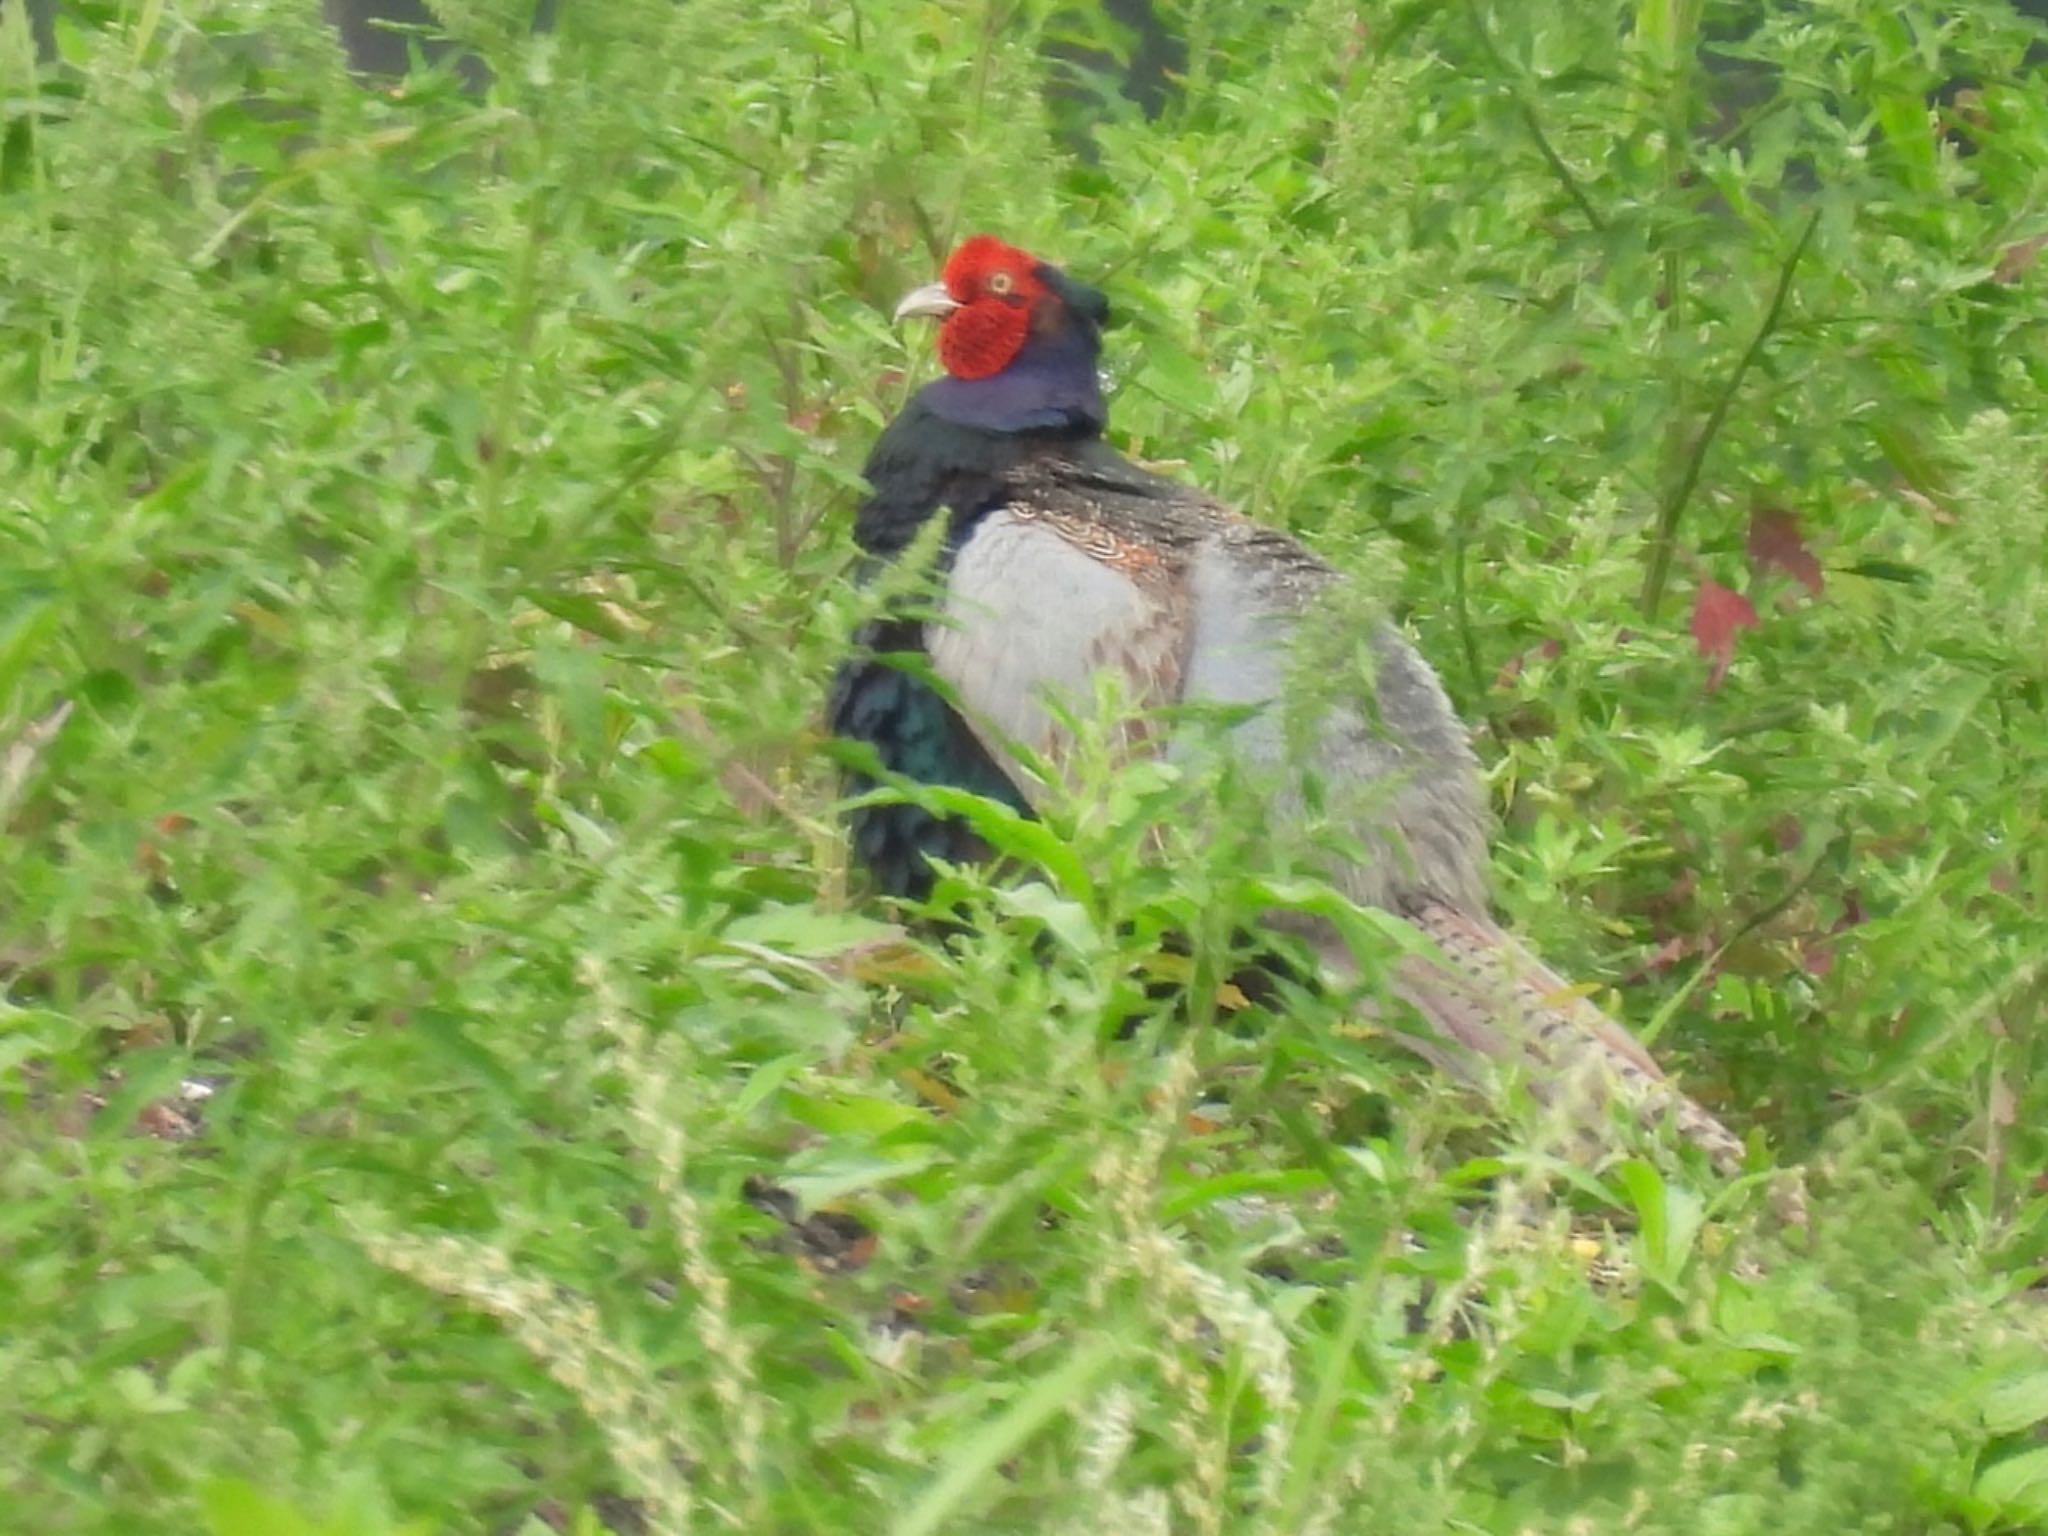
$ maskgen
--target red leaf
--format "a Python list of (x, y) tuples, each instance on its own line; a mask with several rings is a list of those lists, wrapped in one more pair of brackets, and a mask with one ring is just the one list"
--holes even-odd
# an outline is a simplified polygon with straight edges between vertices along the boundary
[(1737, 633), (1742, 629), (1758, 627), (1759, 621), (1756, 610), (1748, 598), (1708, 578), (1703, 578), (1695, 600), (1691, 629), (1701, 655), (1711, 661), (1707, 687), (1710, 692), (1719, 687), (1732, 661)]
[(1779, 508), (1760, 507), (1753, 512), (1747, 536), (1747, 549), (1752, 561), (1759, 569), (1775, 566), (1802, 584), (1815, 599), (1822, 595), (1824, 582), (1821, 565), (1805, 544), (1795, 514)]

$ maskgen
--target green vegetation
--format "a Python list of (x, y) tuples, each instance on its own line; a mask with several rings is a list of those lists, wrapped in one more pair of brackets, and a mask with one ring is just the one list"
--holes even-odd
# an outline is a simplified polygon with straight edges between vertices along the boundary
[[(2030, 25), (2001, 5), (1578, 3), (1161, 7), (1188, 60), (1152, 121), (1115, 93), (1120, 34), (1091, 10), (873, 0), (606, 0), (529, 39), (510, 0), (438, 6), (496, 81), (355, 82), (307, 2), (77, 5), (38, 64), (21, 3), (0, 16), (0, 1524), (35, 1532), (1034, 1532), (2014, 1532), (2048, 1529), (2042, 1000), (2048, 996), (2048, 345), (2048, 107)], [(1124, 445), (1300, 533), (1403, 616), (1481, 732), (1501, 814), (1499, 905), (1558, 967), (1591, 983), (1773, 1160), (1811, 1169), (1812, 1233), (1777, 1234), (1758, 1199), (1667, 1158), (1558, 1177), (1522, 1116), (1489, 1114), (1312, 998), (1230, 1009), (1228, 935), (1269, 896), (1232, 826), (1150, 840), (1176, 789), (1150, 772), (1106, 780), (1041, 826), (991, 825), (1051, 882), (949, 881), (977, 929), (942, 944), (865, 899), (846, 871), (819, 699), (865, 596), (845, 581), (861, 453), (928, 364), (886, 314), (963, 233), (994, 229), (1112, 291), (1113, 428)], [(1143, 984), (1168, 928), (1196, 936), (1178, 992)], [(750, 1178), (842, 1219), (791, 1227)], [(1548, 1185), (1556, 1218), (1509, 1219)]]

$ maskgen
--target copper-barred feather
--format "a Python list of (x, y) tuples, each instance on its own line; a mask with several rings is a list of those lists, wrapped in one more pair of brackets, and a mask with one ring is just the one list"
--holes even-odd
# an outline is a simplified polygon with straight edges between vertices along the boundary
[(1649, 1116), (1671, 1115), (1679, 1131), (1727, 1174), (1739, 1173), (1745, 1156), (1742, 1144), (1716, 1117), (1673, 1085), (1642, 1044), (1496, 924), (1440, 902), (1423, 900), (1403, 904), (1402, 915), (1433, 940), (1455, 969), (1414, 958), (1400, 969), (1400, 994), (1438, 1029), (1467, 1048), (1500, 1060), (1522, 1054), (1538, 1070), (1537, 1089), (1587, 1076), (1589, 1089), (1608, 1083)]

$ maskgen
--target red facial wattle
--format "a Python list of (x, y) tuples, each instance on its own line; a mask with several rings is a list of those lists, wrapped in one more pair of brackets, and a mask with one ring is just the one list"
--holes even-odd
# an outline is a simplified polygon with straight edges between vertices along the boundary
[(1031, 333), (1034, 307), (1049, 292), (1036, 275), (1039, 263), (1026, 253), (991, 236), (977, 235), (963, 243), (948, 262), (943, 275), (944, 288), (959, 305), (941, 324), (938, 340), (939, 359), (949, 374), (964, 381), (986, 378), (1001, 372), (1014, 360)]
[(1030, 315), (1027, 307), (995, 300), (965, 305), (942, 322), (938, 338), (938, 357), (947, 372), (958, 379), (975, 380), (990, 377), (1005, 369), (1021, 350), (1030, 330)]

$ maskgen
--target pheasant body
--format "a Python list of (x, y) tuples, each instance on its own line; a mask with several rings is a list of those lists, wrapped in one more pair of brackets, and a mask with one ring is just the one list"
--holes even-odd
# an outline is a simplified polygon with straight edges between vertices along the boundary
[[(1099, 674), (1117, 674), (1130, 710), (1113, 723), (1120, 749), (1195, 765), (1220, 752), (1261, 797), (1274, 861), (1314, 869), (1354, 902), (1400, 913), (1435, 942), (1437, 954), (1402, 958), (1393, 985), (1431, 1030), (1410, 1043), (1431, 1059), (1472, 1076), (1488, 1061), (1521, 1067), (1538, 1093), (1618, 1093), (1644, 1116), (1666, 1116), (1726, 1172), (1741, 1165), (1742, 1146), (1718, 1120), (1667, 1082), (1654, 1059), (1621, 1026), (1575, 994), (1486, 915), (1487, 820), (1479, 768), (1463, 726), (1431, 667), (1389, 623), (1346, 628), (1337, 574), (1297, 541), (1185, 486), (1136, 467), (1101, 440), (1105, 414), (1094, 368), (1108, 305), (1095, 290), (989, 237), (975, 237), (949, 261), (945, 281), (911, 296), (898, 312), (938, 316), (947, 376), (924, 388), (876, 443), (855, 538), (878, 561), (896, 557), (930, 518), (946, 517), (935, 616), (878, 619), (835, 683), (831, 712), (837, 733), (872, 745), (886, 772), (977, 791), (1027, 810), (1049, 790), (1026, 762), (1062, 767), (1074, 746), (1065, 719), (1091, 714)], [(923, 856), (972, 858), (974, 840), (960, 825), (899, 804), (854, 813), (853, 850), (887, 890), (917, 896), (929, 887)], [(1357, 964), (1333, 925), (1295, 913), (1274, 920), (1306, 938), (1329, 968), (1352, 974)], [(1220, 705), (1222, 726), (1161, 725), (1164, 706)], [(946, 692), (884, 660), (887, 650), (916, 652)], [(1344, 649), (1319, 655), (1315, 637), (1336, 630)]]
[(1037, 787), (1009, 749), (1014, 742), (1057, 764), (1071, 747), (1054, 704), (1085, 708), (1099, 670), (1121, 672), (1136, 710), (1121, 724), (1133, 750), (1148, 742), (1154, 723), (1142, 712), (1168, 705), (1235, 706), (1246, 713), (1222, 745), (1194, 730), (1169, 735), (1161, 747), (1169, 761), (1187, 761), (1225, 744), (1234, 765), (1261, 778), (1272, 831), (1309, 830), (1308, 799), (1322, 806), (1315, 829), (1350, 841), (1348, 854), (1325, 859), (1319, 871), (1360, 904), (1393, 907), (1409, 893), (1483, 906), (1486, 845), (1476, 761), (1436, 676), (1401, 636), (1382, 622), (1371, 631), (1372, 683), (1320, 701), (1296, 685), (1297, 630), (1335, 589), (1336, 574), (1291, 537), (1248, 520), (1217, 502), (1135, 467), (1097, 442), (1084, 451), (1046, 450), (1008, 473), (1003, 504), (972, 524), (951, 564), (941, 623), (926, 638), (933, 666), (969, 706), (966, 719), (994, 761), (1030, 795)]

